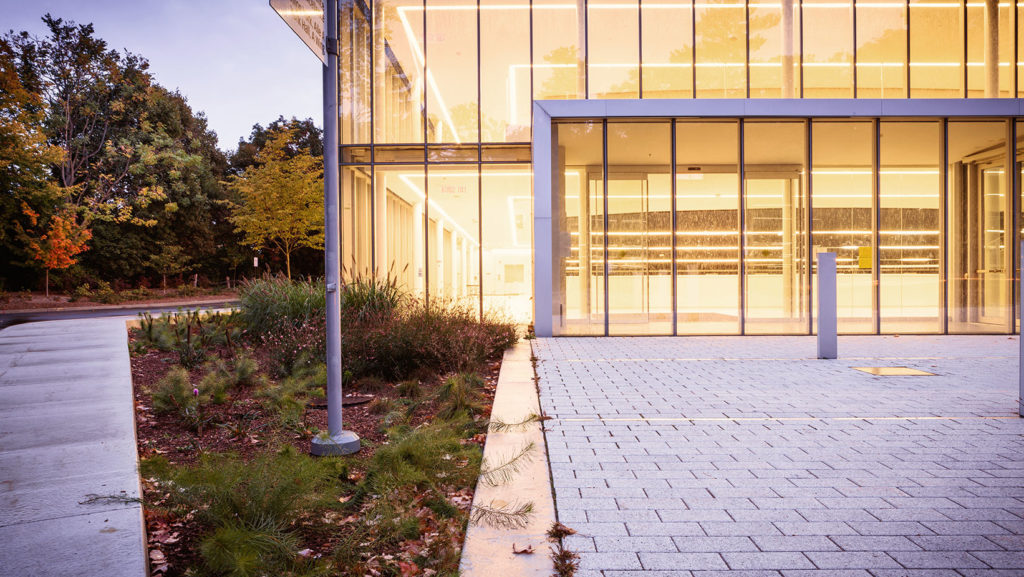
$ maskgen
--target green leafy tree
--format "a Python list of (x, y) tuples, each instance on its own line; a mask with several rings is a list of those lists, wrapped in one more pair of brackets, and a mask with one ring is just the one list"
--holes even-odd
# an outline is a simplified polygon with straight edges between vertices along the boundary
[(257, 249), (274, 248), (284, 256), (286, 276), (291, 279), (291, 256), (300, 247), (318, 248), (324, 243), (323, 170), (322, 161), (300, 148), (296, 140), (297, 132), (289, 129), (279, 129), (272, 132), (265, 147), (256, 155), (256, 163), (241, 174), (230, 179), (229, 188), (238, 198), (231, 215), (231, 221), (243, 238), (241, 242)]
[(31, 218), (25, 211), (26, 207), (34, 215), (52, 213), (61, 194), (51, 174), (50, 167), (61, 161), (61, 149), (47, 143), (41, 127), (45, 114), (42, 99), (22, 85), (17, 70), (16, 52), (8, 41), (0, 38), (0, 251), (6, 256), (0, 263), (0, 279), (8, 279), (20, 269), (26, 271), (34, 259), (23, 239), (26, 227), (32, 226)]
[(162, 289), (166, 292), (168, 275), (178, 275), (188, 271), (190, 268), (191, 259), (181, 246), (170, 244), (162, 245), (161, 252), (150, 255), (148, 263), (162, 278)]

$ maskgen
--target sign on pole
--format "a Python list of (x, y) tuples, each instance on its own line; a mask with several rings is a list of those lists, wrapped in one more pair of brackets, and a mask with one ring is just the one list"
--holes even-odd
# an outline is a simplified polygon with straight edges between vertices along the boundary
[(313, 52), (323, 63), (327, 65), (326, 47), (324, 29), (324, 9), (323, 0), (270, 0), (270, 5), (285, 22)]

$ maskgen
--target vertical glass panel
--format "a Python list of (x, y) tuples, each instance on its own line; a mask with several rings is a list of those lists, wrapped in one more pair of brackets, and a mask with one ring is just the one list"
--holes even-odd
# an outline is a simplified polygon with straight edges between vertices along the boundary
[(374, 121), (375, 143), (423, 143), (423, 2), (412, 0), (379, 0), (373, 2), (374, 18)]
[(370, 28), (370, 10), (364, 0), (343, 0), (339, 6), (339, 46), (340, 50), (339, 65), (339, 105), (341, 109), (340, 144), (370, 144), (372, 74), (371, 67), (372, 52)]
[(696, 60), (696, 73), (697, 95), (701, 98), (746, 98), (746, 20), (745, 3), (740, 0), (695, 0)]
[(692, 3), (679, 1), (641, 4), (642, 20), (642, 60), (643, 98), (689, 98), (693, 97), (692, 74), (693, 44), (692, 39)]
[(853, 35), (852, 4), (850, 0), (837, 2), (833, 0), (805, 0), (802, 4), (803, 60), (803, 97), (808, 98), (853, 98)]
[(807, 316), (809, 308), (807, 300), (808, 274), (807, 265), (807, 202), (805, 186), (805, 128), (803, 122), (746, 122), (744, 130), (744, 181), (745, 194), (744, 217), (745, 333), (768, 333), (806, 334), (808, 330)]
[(750, 4), (749, 28), (749, 64), (750, 98), (799, 98), (799, 72), (797, 65), (799, 58), (799, 3), (792, 0), (778, 0), (771, 2)]
[(857, 98), (900, 98), (906, 96), (907, 53), (906, 18), (906, 7), (902, 2), (894, 3), (889, 0), (857, 0), (856, 5), (857, 62), (856, 93)]
[(879, 177), (880, 229), (879, 241), (880, 281), (880, 325), (882, 333), (935, 333), (942, 331), (940, 305), (941, 288), (940, 279), (941, 183), (940, 179), (941, 149), (941, 126), (937, 121), (917, 122), (884, 122), (880, 122), (880, 173)]
[(639, 98), (639, 8), (636, 0), (587, 0), (587, 30), (591, 40), (588, 44), (588, 99)]
[(369, 168), (364, 166), (343, 166), (340, 173), (341, 211), (340, 218), (343, 277), (349, 279), (358, 276), (367, 276), (372, 269), (372, 236), (371, 181)]
[(1010, 66), (1014, 33), (1010, 26), (1010, 3), (1000, 3), (996, 0), (983, 0), (967, 3), (967, 65), (968, 97), (977, 98), (1011, 97), (1010, 76)]
[(963, 14), (960, 0), (910, 0), (910, 36), (911, 96), (915, 98), (961, 98), (963, 78)]
[(478, 87), (477, 64), (477, 13), (476, 0), (427, 0), (427, 65), (426, 69), (427, 91), (427, 142), (459, 143), (478, 142), (478, 106), (477, 97)]
[(533, 81), (534, 99), (580, 99), (586, 96), (585, 56), (583, 50), (586, 45), (583, 38), (585, 31), (585, 13), (583, 0), (568, 2), (564, 0), (533, 0)]
[(382, 166), (378, 165), (374, 171), (375, 196), (377, 200), (375, 214), (376, 222), (378, 271), (392, 276), (401, 288), (419, 297), (423, 297), (425, 284), (425, 236), (424, 231), (425, 195), (424, 166)]
[(457, 165), (453, 166), (431, 165), (427, 171), (428, 185), (428, 257), (429, 297), (431, 303), (443, 302), (471, 310), (478, 315), (480, 302), (480, 285), (479, 262), (480, 255), (479, 228), (480, 224), (479, 201), (479, 175), (477, 166)]
[(483, 238), (483, 300), (485, 314), (504, 315), (523, 325), (531, 322), (533, 313), (531, 296), (533, 292), (532, 263), (532, 232), (533, 204), (531, 182), (532, 174), (528, 165), (491, 166), (483, 165), (482, 170), (482, 192)]
[(739, 255), (739, 163), (738, 121), (705, 122), (680, 120), (676, 124), (676, 196), (677, 334), (738, 334), (740, 330)]
[(871, 121), (815, 121), (812, 125), (812, 237), (814, 252), (835, 252), (837, 263), (837, 297), (838, 331), (845, 334), (874, 332), (873, 233), (873, 192), (872, 174), (873, 126)]
[(553, 283), (553, 331), (555, 335), (605, 335), (604, 212), (603, 131), (601, 122), (559, 123), (554, 130), (552, 149), (552, 171), (562, 177), (554, 179), (557, 190), (552, 190), (552, 251), (556, 277)]
[(526, 142), (530, 140), (531, 97), (530, 48), (530, 16), (528, 0), (481, 0), (480, 17), (480, 38), (481, 64), (480, 68), (481, 96), (481, 137), (483, 142)]
[(608, 123), (608, 195), (607, 206), (609, 334), (672, 334), (671, 219), (671, 126), (669, 122)]
[(949, 332), (954, 333), (992, 333), (1007, 332), (1011, 329), (1009, 319), (1010, 285), (1008, 272), (1010, 268), (1008, 245), (1012, 229), (1010, 217), (1005, 122), (949, 122), (948, 124), (948, 182), (949, 195), (948, 218), (948, 298)]

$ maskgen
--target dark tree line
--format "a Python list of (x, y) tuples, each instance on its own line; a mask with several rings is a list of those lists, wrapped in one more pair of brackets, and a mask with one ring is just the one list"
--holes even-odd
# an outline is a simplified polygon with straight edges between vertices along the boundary
[[(44, 277), (67, 291), (86, 282), (106, 281), (117, 286), (158, 286), (165, 278), (196, 274), (203, 282), (216, 284), (254, 274), (251, 248), (243, 245), (229, 218), (236, 201), (225, 181), (252, 166), (275, 130), (289, 130), (294, 136), (293, 149), (322, 157), (321, 133), (311, 120), (277, 119), (264, 127), (256, 123), (248, 139), (240, 140), (236, 152), (222, 153), (203, 113), (192, 109), (183, 95), (162, 87), (152, 78), (147, 60), (140, 55), (112, 50), (95, 33), (91, 24), (81, 25), (45, 15), (47, 33), (43, 38), (11, 30), (0, 39), (0, 290), (41, 289)], [(320, 274), (322, 253), (307, 248), (292, 265), (298, 274)], [(260, 255), (262, 261), (274, 260), (277, 255)]]

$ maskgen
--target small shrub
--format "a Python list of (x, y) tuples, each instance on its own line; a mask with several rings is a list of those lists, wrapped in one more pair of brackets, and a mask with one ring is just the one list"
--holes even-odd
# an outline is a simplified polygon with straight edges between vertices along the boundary
[(190, 382), (188, 371), (181, 367), (174, 367), (162, 379), (158, 381), (151, 392), (153, 408), (156, 413), (161, 414), (175, 413), (184, 426), (195, 430), (201, 430), (204, 423), (203, 406), (204, 399), (199, 389)]
[(376, 315), (387, 314), (397, 309), (403, 300), (403, 294), (398, 286), (397, 278), (389, 273), (385, 279), (373, 276), (365, 277), (359, 276), (344, 286), (341, 296), (341, 305), (343, 314), (361, 319)]
[(372, 414), (381, 415), (393, 411), (397, 404), (391, 399), (387, 397), (377, 397), (370, 402), (367, 407), (367, 411)]
[(268, 350), (273, 366), (273, 371), (276, 376), (284, 376), (301, 371), (322, 361), (326, 355), (326, 336), (324, 330), (324, 318), (307, 320), (298, 325), (283, 325), (277, 332), (265, 334), (262, 338), (264, 345)]
[(323, 281), (307, 282), (289, 280), (283, 277), (265, 278), (247, 281), (242, 284), (239, 295), (241, 320), (245, 327), (254, 334), (260, 336), (277, 331), (285, 327), (314, 323), (324, 318), (326, 303), (326, 289)]
[(483, 378), (474, 373), (461, 373), (447, 378), (437, 391), (437, 397), (442, 402), (437, 414), (441, 419), (451, 419), (460, 415), (471, 416), (478, 414), (483, 410), (480, 392), (484, 384)]
[(92, 296), (92, 292), (88, 283), (83, 283), (74, 289), (71, 300), (73, 301), (82, 300), (88, 300)]
[(370, 463), (365, 482), (368, 489), (377, 494), (385, 494), (399, 488), (427, 489), (438, 484), (469, 483), (475, 480), (480, 464), (480, 449), (475, 445), (462, 445), (457, 428), (447, 423), (435, 423), (407, 431), (393, 429), (389, 431), (390, 444), (378, 447)]
[(419, 382), (416, 380), (406, 380), (397, 385), (396, 391), (402, 398), (415, 399), (421, 397), (422, 391)]
[(376, 394), (387, 392), (391, 387), (380, 378), (373, 376), (366, 376), (357, 380), (355, 384), (355, 388), (363, 392)]
[(179, 296), (185, 297), (189, 297), (197, 295), (201, 293), (200, 289), (190, 284), (182, 284), (177, 287), (176, 291)]
[(100, 280), (102, 281), (97, 281), (95, 290), (92, 293), (92, 298), (96, 301), (105, 304), (117, 304), (122, 301), (121, 297), (111, 286), (108, 282)]

